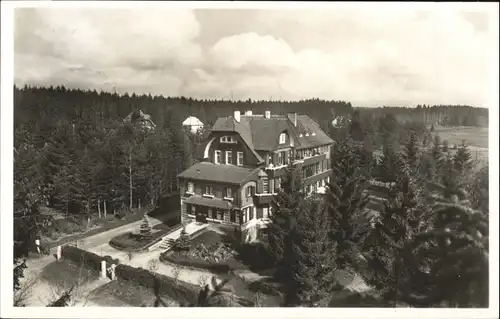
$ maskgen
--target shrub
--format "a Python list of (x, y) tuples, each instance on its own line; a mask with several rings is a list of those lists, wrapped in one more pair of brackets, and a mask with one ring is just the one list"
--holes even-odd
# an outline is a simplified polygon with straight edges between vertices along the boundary
[(162, 223), (163, 224), (158, 224), (154, 226), (153, 225), (153, 229), (158, 230), (163, 230), (167, 231), (171, 229), (171, 227), (167, 225)]
[(173, 248), (171, 248), (175, 251), (180, 252), (185, 252), (189, 251), (190, 247), (189, 241), (190, 241), (186, 231), (186, 227), (184, 226), (181, 231), (180, 236), (175, 242)]
[(188, 267), (203, 269), (216, 273), (226, 273), (232, 268), (225, 262), (213, 263), (209, 261), (201, 259), (194, 259), (187, 256), (168, 251), (160, 254), (160, 261), (164, 262), (168, 262), (183, 266)]
[(112, 247), (119, 250), (125, 250), (138, 251), (143, 250), (161, 240), (162, 237), (169, 232), (165, 230), (161, 230), (150, 234), (149, 236), (138, 235), (131, 232), (125, 233), (112, 238), (109, 244)]
[(118, 265), (116, 268), (115, 273), (118, 279), (132, 281), (142, 286), (150, 289), (154, 289), (157, 294), (164, 294), (177, 301), (182, 305), (191, 305), (196, 299), (199, 289), (197, 286), (179, 281), (176, 282), (174, 279), (158, 274), (153, 273), (145, 269), (132, 267), (127, 265)]

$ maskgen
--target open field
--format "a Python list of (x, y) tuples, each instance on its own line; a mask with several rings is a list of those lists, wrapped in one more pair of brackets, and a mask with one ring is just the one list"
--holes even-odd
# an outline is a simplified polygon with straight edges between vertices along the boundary
[(440, 136), (441, 140), (447, 140), (450, 145), (455, 144), (461, 144), (464, 140), (466, 145), (477, 148), (481, 148), (488, 149), (488, 127), (446, 127), (436, 126), (433, 134)]

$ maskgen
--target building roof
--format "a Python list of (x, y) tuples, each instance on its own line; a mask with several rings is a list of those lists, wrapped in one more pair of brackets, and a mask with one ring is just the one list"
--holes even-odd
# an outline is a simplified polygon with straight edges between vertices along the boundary
[(231, 116), (218, 119), (212, 128), (212, 132), (234, 132), (238, 133), (251, 149), (257, 151), (271, 151), (277, 149), (279, 134), (285, 131), (290, 135), (294, 142), (295, 147), (299, 149), (301, 148), (314, 147), (333, 143), (333, 140), (324, 133), (316, 122), (306, 115), (297, 115), (297, 126), (294, 126), (288, 115), (273, 115), (269, 118), (266, 118), (262, 115), (241, 115), (239, 123)]
[(182, 125), (185, 126), (202, 126), (204, 125), (203, 122), (196, 117), (192, 116), (190, 116), (183, 121)]
[(132, 112), (124, 118), (124, 121), (127, 122), (134, 124), (140, 123), (141, 125), (146, 127), (148, 126), (152, 128), (155, 128), (156, 126), (152, 119), (150, 115), (143, 112), (140, 109)]
[(206, 162), (200, 162), (193, 165), (178, 175), (179, 178), (219, 182), (238, 185), (242, 184), (255, 175), (262, 169), (258, 168), (249, 168), (233, 165), (223, 165)]

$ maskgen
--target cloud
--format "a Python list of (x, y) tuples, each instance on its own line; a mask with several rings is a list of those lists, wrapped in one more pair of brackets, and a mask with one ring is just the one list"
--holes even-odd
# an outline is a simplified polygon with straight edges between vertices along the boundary
[(203, 56), (199, 45), (192, 40), (199, 35), (199, 25), (193, 12), (189, 10), (103, 9), (16, 9), (16, 24), (19, 28), (15, 35), (15, 77), (18, 82), (41, 82), (43, 78), (72, 83), (86, 83), (95, 87), (104, 80), (124, 90), (147, 89), (148, 86), (159, 93), (178, 93), (167, 86), (162, 90), (158, 87), (162, 82), (171, 82), (174, 76), (168, 74), (171, 69), (196, 66), (202, 62)]
[(22, 9), (16, 14), (15, 73), (16, 83), (72, 84), (107, 89), (114, 84), (118, 90), (209, 98), (227, 98), (232, 95), (238, 99), (266, 99), (270, 98), (297, 99), (314, 97), (349, 100), (355, 105), (456, 103), (482, 105), (488, 97), (491, 29), (486, 21), (492, 14), (485, 7), (475, 10), (456, 10), (449, 6), (433, 10), (393, 9), (389, 5), (370, 9), (334, 8), (315, 10), (240, 10), (120, 9)]

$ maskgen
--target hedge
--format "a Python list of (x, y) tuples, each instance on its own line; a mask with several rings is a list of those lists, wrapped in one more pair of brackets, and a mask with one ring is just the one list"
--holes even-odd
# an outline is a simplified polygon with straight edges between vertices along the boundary
[(81, 263), (99, 271), (101, 270), (101, 261), (106, 261), (107, 267), (112, 264), (118, 265), (120, 261), (109, 256), (102, 257), (98, 255), (88, 251), (83, 250), (79, 248), (72, 246), (64, 246), (61, 250), (62, 257), (70, 260), (77, 263)]
[(227, 261), (225, 261), (214, 263), (201, 259), (195, 259), (178, 254), (175, 254), (169, 251), (165, 251), (167, 252), (161, 253), (159, 258), (161, 262), (167, 262), (179, 265), (190, 268), (206, 270), (217, 273), (226, 273), (233, 268), (231, 266)]
[(115, 273), (118, 279), (132, 281), (142, 286), (150, 289), (154, 289), (156, 295), (164, 294), (177, 301), (182, 305), (185, 306), (191, 305), (196, 302), (200, 288), (197, 286), (184, 282), (175, 280), (169, 277), (160, 274), (154, 273), (142, 268), (135, 268), (124, 264), (116, 266)]

